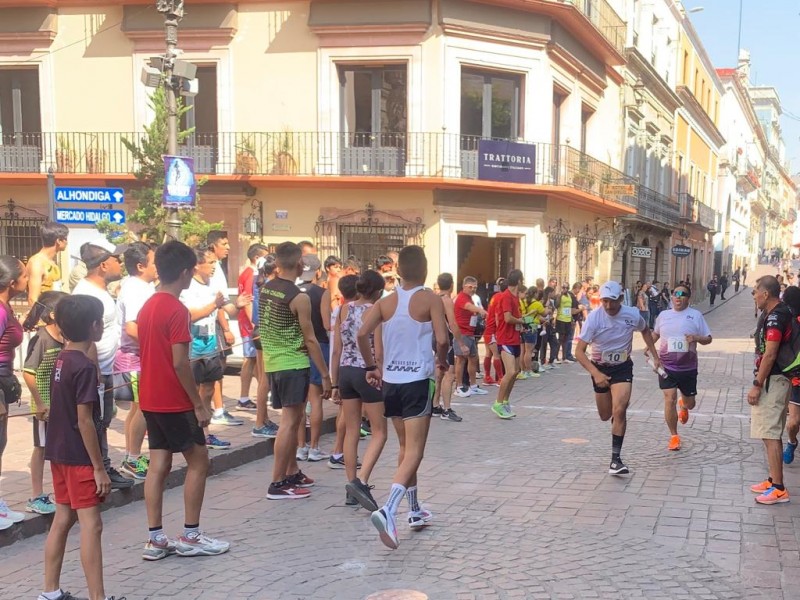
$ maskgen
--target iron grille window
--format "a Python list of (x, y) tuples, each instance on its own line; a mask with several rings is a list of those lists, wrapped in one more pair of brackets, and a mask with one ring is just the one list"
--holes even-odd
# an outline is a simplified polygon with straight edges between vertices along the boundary
[(12, 217), (0, 217), (0, 255), (7, 255), (14, 256), (26, 264), (30, 256), (38, 252), (41, 247), (40, 227), (45, 222), (45, 218), (10, 216)]
[(380, 256), (392, 251), (399, 252), (408, 242), (408, 228), (403, 225), (350, 225), (344, 224), (337, 227), (338, 231), (339, 246), (342, 258), (346, 259), (353, 255), (359, 260), (363, 269), (374, 269), (376, 259)]
[(594, 277), (594, 273), (596, 252), (596, 244), (597, 240), (595, 238), (578, 236), (576, 237), (578, 253), (577, 262), (577, 281), (582, 281), (587, 277)]
[(569, 244), (570, 236), (567, 234), (550, 232), (548, 235), (548, 256), (549, 278), (556, 278), (559, 283), (568, 283), (569, 271)]

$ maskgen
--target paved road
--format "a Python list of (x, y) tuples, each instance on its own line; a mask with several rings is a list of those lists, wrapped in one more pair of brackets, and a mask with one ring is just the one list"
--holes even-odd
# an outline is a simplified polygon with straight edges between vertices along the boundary
[[(492, 396), (458, 404), (464, 423), (434, 422), (420, 483), (420, 496), (437, 517), (429, 529), (416, 533), (401, 529), (401, 547), (393, 552), (381, 545), (363, 510), (344, 507), (343, 472), (312, 464), (305, 470), (319, 482), (310, 501), (271, 502), (264, 499), (271, 457), (225, 473), (210, 480), (202, 527), (234, 544), (231, 552), (223, 557), (142, 562), (139, 552), (146, 535), (143, 504), (137, 503), (104, 513), (106, 579), (109, 592), (135, 600), (147, 598), (305, 599), (316, 598), (492, 599), (497, 598), (796, 598), (800, 577), (799, 542), (795, 527), (800, 519), (800, 501), (772, 507), (757, 506), (746, 486), (764, 477), (765, 468), (761, 446), (748, 439), (749, 421), (743, 386), (751, 377), (752, 300), (744, 293), (708, 316), (716, 340), (701, 353), (701, 390), (697, 411), (682, 429), (683, 451), (669, 453), (655, 376), (638, 360), (630, 421), (623, 454), (633, 471), (630, 477), (614, 478), (606, 474), (610, 450), (609, 425), (597, 421), (588, 376), (575, 364), (517, 386), (517, 420), (500, 422), (488, 412)], [(0, 598), (34, 598), (41, 584), (40, 562), (44, 538), (40, 535), (0, 550)], [(78, 557), (77, 536), (71, 537), (64, 567), (63, 587), (76, 593), (85, 590)], [(396, 444), (391, 440), (373, 481), (381, 500), (390, 481)], [(168, 491), (165, 526), (174, 533), (181, 524), (181, 490)], [(787, 483), (790, 493), (800, 489), (799, 466), (788, 468)], [(408, 590), (392, 597), (387, 590)]]

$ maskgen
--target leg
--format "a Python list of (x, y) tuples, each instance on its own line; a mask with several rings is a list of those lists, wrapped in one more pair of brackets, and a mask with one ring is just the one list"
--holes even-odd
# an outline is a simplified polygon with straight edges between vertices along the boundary
[(101, 425), (99, 433), (99, 442), (105, 468), (108, 470), (112, 467), (108, 452), (109, 449), (107, 431), (113, 417), (114, 402), (113, 393), (113, 378), (109, 375), (103, 375), (102, 377), (105, 387), (103, 398), (101, 419)]
[(257, 364), (256, 368), (259, 374), (258, 381), (256, 401), (257, 408), (255, 428), (259, 428), (264, 427), (267, 422), (269, 422), (267, 404), (269, 392), (270, 391), (268, 378), (264, 372), (263, 361), (263, 356), (261, 352), (257, 352), (256, 358)]
[(476, 351), (475, 355), (470, 355), (467, 360), (467, 368), (469, 383), (470, 387), (476, 385), (476, 376), (478, 364), (478, 356)]
[(392, 482), (401, 485), (406, 488), (416, 483), (417, 471), (422, 461), (430, 425), (430, 417), (425, 416), (403, 420), (395, 419), (395, 428), (401, 427), (403, 431), (404, 442), (401, 446), (401, 460)]
[(37, 498), (43, 494), (44, 457), (44, 448), (40, 447), (34, 447), (32, 452), (30, 468), (31, 472), (32, 498)]
[[(222, 384), (223, 380), (221, 379), (212, 383), (212, 401), (213, 405), (212, 407), (215, 411), (224, 410), (222, 388)], [(224, 361), (223, 363), (223, 373), (224, 371)]]
[(517, 357), (502, 349), (500, 352), (503, 366), (505, 373), (500, 383), (497, 398), (497, 403), (507, 403), (519, 372), (519, 362)]
[(796, 445), (798, 443), (797, 438), (798, 431), (800, 431), (800, 405), (793, 402), (789, 404), (789, 411), (786, 429), (786, 431), (789, 443)]
[(616, 383), (611, 386), (612, 406), (612, 415), (613, 419), (612, 426), (612, 435), (624, 436), (626, 431), (627, 419), (626, 415), (633, 385), (629, 382), (623, 382), (621, 383)]
[[(302, 449), (307, 443), (306, 438), (306, 434), (305, 419), (297, 429), (296, 436), (297, 434), (297, 448)], [(303, 402), (302, 406), (303, 408), (303, 415), (306, 415), (306, 402)]]
[(283, 481), (286, 477), (288, 467), (293, 466), (296, 473), (297, 430), (298, 426), (303, 425), (304, 409), (304, 404), (300, 403), (295, 405), (283, 407), (280, 426), (275, 440), (274, 453), (273, 482), (277, 483)]
[(309, 387), (308, 399), (311, 404), (311, 411), (310, 420), (311, 424), (310, 433), (310, 444), (311, 448), (319, 448), (319, 443), (323, 420), (322, 391), (321, 386), (312, 384)]
[(182, 453), (187, 463), (187, 469), (184, 486), (185, 524), (199, 524), (200, 516), (209, 468), (208, 450), (206, 446), (196, 444)]
[(677, 391), (676, 387), (671, 389), (664, 389), (663, 392), (665, 404), (664, 409), (665, 421), (672, 436), (678, 436), (677, 427), (678, 422), (677, 403)]
[(103, 582), (102, 544), (101, 540), (103, 527), (99, 505), (90, 508), (78, 509), (77, 512), (80, 531), (81, 562), (87, 582), (89, 593), (89, 600), (106, 600)]
[(77, 519), (77, 515), (68, 504), (57, 504), (55, 515), (46, 540), (44, 562), (44, 591), (57, 591), (60, 587), (60, 577), (68, 534)]
[[(358, 399), (348, 399), (343, 401), (340, 412), (344, 414), (344, 448), (345, 468), (347, 481), (351, 481), (357, 478), (357, 465), (358, 443), (360, 438), (361, 414), (362, 402)], [(361, 480), (366, 482), (366, 478)]]
[(335, 442), (332, 453), (337, 456), (343, 454), (344, 439), (345, 433), (344, 412), (341, 406), (337, 414), (335, 428), (336, 426), (336, 435)]
[[(150, 463), (145, 482), (144, 492), (148, 524), (150, 528), (163, 526), (163, 497), (165, 481), (172, 467), (172, 452), (168, 450), (150, 449)], [(189, 476), (187, 471), (187, 481)]]
[(762, 439), (765, 447), (765, 452), (769, 467), (769, 475), (773, 484), (783, 485), (783, 473), (782, 444), (780, 439)]
[(440, 375), (441, 371), (437, 368), (437, 376), (441, 376), (442, 380), (441, 389), (441, 393), (442, 405), (445, 410), (449, 410), (451, 407), (452, 394), (455, 383), (455, 368), (451, 365), (446, 372)]
[(143, 414), (139, 408), (138, 402), (132, 402), (130, 410), (126, 419), (126, 450), (130, 457), (139, 457), (142, 452), (142, 447), (146, 430), (146, 423)]
[(576, 324), (573, 320), (573, 322), (569, 323), (567, 329), (566, 354), (566, 359), (573, 361), (575, 361), (572, 351), (573, 341)]
[(240, 398), (249, 398), (251, 382), (256, 368), (256, 358), (244, 358), (241, 369), (240, 376), (241, 383), (240, 392)]
[[(387, 425), (384, 413), (384, 402), (376, 402), (363, 404), (372, 428), (372, 434), (368, 445), (366, 449), (360, 474), (361, 482), (368, 483), (371, 473), (381, 454), (387, 440)], [(358, 434), (358, 430), (356, 430), (356, 437)]]
[(595, 393), (595, 397), (598, 414), (602, 422), (605, 422), (612, 418), (613, 414), (612, 407), (612, 397), (610, 389), (609, 390), (601, 393)]
[[(204, 404), (208, 405), (213, 414), (214, 409), (213, 402), (214, 390), (215, 384), (209, 383), (200, 383), (198, 386), (198, 391), (201, 398)], [(208, 436), (210, 432), (208, 425), (204, 430), (205, 435)]]
[(466, 357), (456, 354), (455, 357), (455, 372), (457, 389), (462, 389), (463, 391), (463, 386), (461, 384), (465, 367), (466, 361)]

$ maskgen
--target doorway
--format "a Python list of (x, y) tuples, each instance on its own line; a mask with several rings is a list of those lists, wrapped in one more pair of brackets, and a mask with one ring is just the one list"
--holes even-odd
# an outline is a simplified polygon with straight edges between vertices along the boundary
[(484, 287), (480, 284), (492, 284), (500, 277), (506, 277), (509, 271), (519, 265), (518, 254), (518, 242), (517, 238), (505, 237), (492, 238), (478, 235), (458, 235), (458, 247), (456, 288), (460, 289), (463, 278), (467, 276), (472, 276), (478, 279), (480, 289)]

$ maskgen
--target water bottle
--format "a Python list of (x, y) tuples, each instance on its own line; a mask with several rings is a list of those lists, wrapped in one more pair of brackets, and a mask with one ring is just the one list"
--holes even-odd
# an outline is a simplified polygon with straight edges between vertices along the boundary
[(656, 370), (655, 363), (652, 358), (653, 357), (648, 357), (646, 362), (660, 377), (664, 378), (668, 377), (666, 371), (660, 366)]

